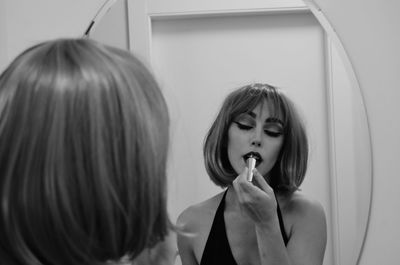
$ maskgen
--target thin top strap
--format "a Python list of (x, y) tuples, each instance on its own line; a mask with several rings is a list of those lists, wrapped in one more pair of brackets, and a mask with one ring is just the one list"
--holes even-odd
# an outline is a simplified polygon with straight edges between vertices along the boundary
[(288, 242), (288, 237), (285, 230), (283, 219), (279, 204), (277, 200), (276, 199), (277, 205), (277, 213), (279, 221), (280, 228), (282, 237), (283, 237), (284, 243), (286, 247)]

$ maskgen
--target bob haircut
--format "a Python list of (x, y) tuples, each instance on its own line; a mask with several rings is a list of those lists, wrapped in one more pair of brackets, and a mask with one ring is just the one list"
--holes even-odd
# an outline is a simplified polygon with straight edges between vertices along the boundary
[(145, 248), (149, 248), (166, 236), (171, 224), (166, 211), (166, 164), (169, 135), (169, 118), (166, 103), (157, 83), (147, 68), (129, 52), (106, 46), (89, 39), (58, 39), (35, 45), (19, 55), (0, 76), (0, 258), (3, 264), (108, 264), (124, 256), (133, 259)]
[(206, 136), (203, 148), (206, 169), (212, 181), (217, 185), (223, 187), (229, 186), (237, 176), (229, 161), (227, 153), (228, 139), (228, 130), (235, 119), (241, 114), (246, 113), (254, 109), (258, 104), (262, 104), (266, 100), (268, 104), (271, 115), (282, 120), (284, 124), (283, 136), (284, 140), (277, 161), (269, 173), (271, 186), (274, 190), (291, 193), (298, 189), (302, 182), (306, 173), (308, 157), (308, 143), (305, 128), (293, 103), (280, 89), (267, 84), (253, 84), (244, 86), (230, 93), (225, 100), (216, 118)]

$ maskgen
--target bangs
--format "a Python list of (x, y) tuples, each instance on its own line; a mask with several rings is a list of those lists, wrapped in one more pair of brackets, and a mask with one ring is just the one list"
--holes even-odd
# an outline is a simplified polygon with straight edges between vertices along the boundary
[(287, 124), (287, 116), (286, 105), (282, 98), (281, 92), (275, 87), (269, 85), (263, 84), (253, 84), (251, 85), (245, 86), (238, 90), (236, 95), (233, 96), (234, 99), (231, 105), (232, 108), (230, 112), (229, 123), (230, 123), (241, 114), (250, 112), (255, 109), (260, 103), (262, 107), (266, 102), (271, 117), (276, 118), (282, 121), (285, 128)]

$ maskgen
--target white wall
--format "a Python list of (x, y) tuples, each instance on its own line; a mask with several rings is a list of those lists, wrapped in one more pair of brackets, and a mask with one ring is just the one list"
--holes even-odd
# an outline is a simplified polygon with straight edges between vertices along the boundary
[(161, 0), (148, 0), (148, 9), (149, 13), (156, 14), (160, 12), (164, 13), (167, 12), (175, 13), (184, 12), (188, 12), (193, 11), (197, 13), (200, 9), (207, 13), (211, 5), (213, 10), (225, 10), (248, 9), (258, 8), (261, 6), (267, 6), (273, 8), (275, 7), (280, 9), (285, 6), (291, 6), (289, 7), (297, 6), (301, 7), (305, 5), (302, 0), (249, 0), (245, 1), (241, 0), (201, 0), (203, 1), (195, 0), (167, 0), (169, 1)]
[(371, 126), (373, 158), (373, 195), (370, 224), (363, 254), (359, 263), (363, 265), (388, 264), (399, 264), (400, 213), (399, 209), (400, 195), (399, 189), (400, 185), (400, 119), (399, 115), (400, 83), (400, 18), (398, 14), (400, 10), (400, 2), (393, 0), (384, 1), (374, 0), (359, 1), (355, 0), (315, 0), (335, 29), (349, 55), (353, 64), (365, 97), (365, 102)]
[(318, 22), (311, 13), (304, 13), (294, 14), (274, 14), (187, 18), (157, 20), (152, 22), (152, 35), (151, 60), (156, 74), (164, 90), (171, 116), (171, 150), (169, 158), (169, 212), (173, 222), (182, 211), (190, 205), (198, 203), (222, 191), (211, 182), (205, 170), (202, 151), (203, 140), (225, 96), (234, 88), (253, 82), (265, 82), (283, 87), (299, 106), (305, 118), (311, 142), (310, 162), (305, 181), (302, 186), (303, 192), (321, 202), (327, 213), (329, 236), (324, 264), (334, 264), (332, 256), (332, 232), (330, 202), (329, 150), (326, 97), (324, 62), (324, 33)]
[(81, 36), (103, 2), (102, 0), (39, 0), (35, 1), (27, 0), (0, 0), (0, 71), (18, 54), (23, 50), (36, 43), (48, 39), (62, 37), (76, 37)]
[(6, 36), (6, 22), (7, 24), (6, 15), (6, 6), (4, 1), (0, 1), (0, 69), (3, 69), (3, 66), (7, 60), (7, 56), (6, 45), (7, 41)]
[(105, 11), (96, 16), (95, 23), (91, 28), (89, 33), (89, 37), (98, 41), (102, 43), (123, 49), (129, 50), (129, 36), (127, 6), (127, 1), (116, 1), (108, 10), (105, 6)]

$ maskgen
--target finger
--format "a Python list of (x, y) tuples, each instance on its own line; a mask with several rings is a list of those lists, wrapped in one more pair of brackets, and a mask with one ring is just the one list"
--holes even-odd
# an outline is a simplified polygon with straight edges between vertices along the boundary
[(247, 175), (248, 175), (248, 169), (249, 168), (245, 167), (242, 173), (237, 176), (233, 182), (233, 184), (237, 186), (238, 183), (241, 182), (245, 180)]
[(249, 170), (246, 166), (244, 170), (240, 175), (239, 174), (236, 178), (232, 183), (233, 188), (239, 199), (240, 200), (246, 197), (248, 193), (254, 193), (255, 190), (260, 189), (251, 183), (247, 180), (247, 177)]
[(235, 180), (237, 185), (239, 185), (242, 191), (249, 191), (249, 188), (251, 191), (253, 187), (254, 189), (254, 186), (251, 181), (250, 183), (248, 180), (249, 170), (246, 166), (244, 170)]
[(247, 168), (245, 168), (243, 172), (236, 177), (232, 183), (232, 185), (236, 194), (240, 194), (240, 190), (241, 190), (239, 183), (240, 183), (243, 175), (247, 174)]
[(274, 192), (272, 188), (266, 181), (263, 176), (259, 173), (257, 169), (255, 169), (253, 170), (254, 180), (255, 184), (262, 190), (267, 193), (269, 194), (273, 194)]
[(245, 193), (242, 188), (242, 185), (243, 181), (241, 179), (241, 175), (238, 175), (232, 183), (233, 188), (234, 192), (236, 195), (239, 202), (239, 205), (242, 210), (242, 204), (244, 200), (244, 193)]

